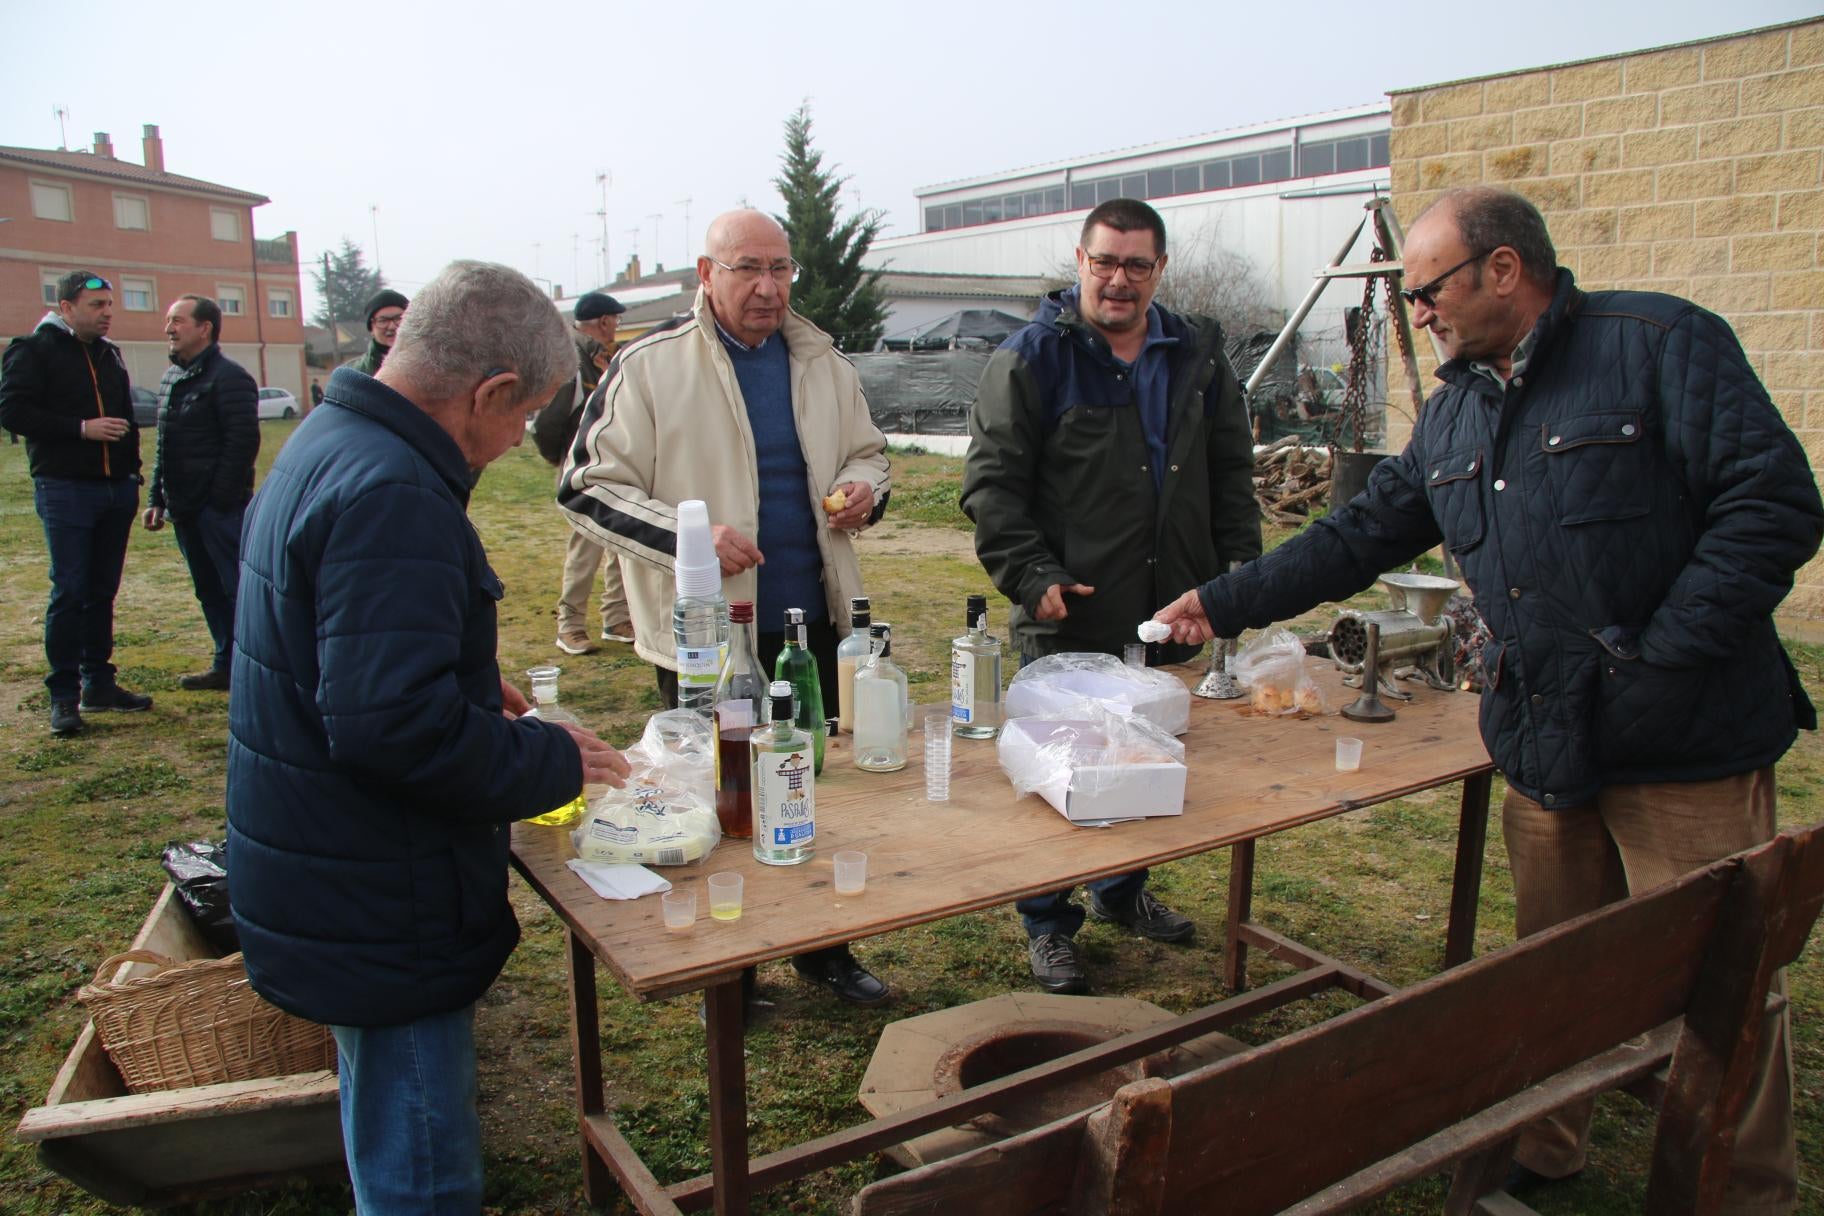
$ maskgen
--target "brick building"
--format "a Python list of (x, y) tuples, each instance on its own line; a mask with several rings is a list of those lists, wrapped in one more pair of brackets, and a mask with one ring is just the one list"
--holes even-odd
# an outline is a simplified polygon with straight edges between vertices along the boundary
[(109, 135), (97, 132), (92, 152), (0, 147), (0, 273), (0, 335), (29, 333), (55, 299), (55, 280), (70, 269), (87, 269), (108, 278), (115, 286), (116, 305), (110, 338), (121, 346), (135, 385), (154, 387), (167, 365), (163, 312), (180, 294), (193, 293), (216, 298), (224, 313), (222, 348), (264, 384), (287, 389), (302, 399), (305, 395), (304, 338), (296, 233), (265, 241), (254, 238), (252, 210), (270, 201), (264, 196), (166, 172), (159, 128), (144, 127), (144, 164), (118, 159)]
[[(1544, 212), (1560, 256), (1585, 288), (1655, 289), (1691, 299), (1728, 319), (1786, 421), (1804, 442), (1815, 471), (1824, 467), (1824, 21), (1815, 18), (1713, 39), (1526, 71), (1392, 92), (1391, 185), (1398, 214), (1407, 222), (1447, 187), (1485, 183), (1506, 185), (1530, 197)], [(1824, 617), (1823, 558), (1803, 570), (1784, 610), (1801, 616)], [(1409, 428), (1390, 410), (1390, 442), (1402, 443)], [(1420, 338), (1421, 376), (1432, 385), (1430, 349)]]

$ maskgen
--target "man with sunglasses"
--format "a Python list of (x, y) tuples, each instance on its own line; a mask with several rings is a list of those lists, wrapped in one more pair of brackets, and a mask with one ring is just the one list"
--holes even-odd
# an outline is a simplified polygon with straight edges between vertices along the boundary
[[(1184, 586), (1261, 552), (1260, 515), (1253, 496), (1251, 435), (1235, 376), (1225, 356), (1222, 329), (1212, 318), (1176, 315), (1152, 303), (1167, 265), (1164, 221), (1143, 201), (1116, 198), (1089, 212), (1076, 251), (1078, 284), (1046, 298), (1035, 321), (1008, 339), (986, 367), (970, 417), (971, 443), (964, 470), (961, 506), (976, 524), (976, 552), (995, 584), (1012, 603), (1010, 626), (1022, 663), (1051, 653), (1085, 651), (1119, 654), (1145, 620)], [(1086, 992), (1088, 979), (1074, 938), (1086, 915), (1065, 890), (1016, 902), (1029, 937), (1029, 960), (1034, 978), (1047, 992)], [(1195, 924), (1151, 895), (1143, 870), (1088, 883), (1090, 912), (1150, 939), (1178, 943), (1192, 936)], [(1196, 654), (1193, 646), (1151, 645), (1149, 664), (1182, 662)]]
[(45, 680), (51, 703), (51, 733), (64, 737), (83, 730), (82, 713), (148, 710), (153, 699), (120, 687), (113, 662), (113, 608), (138, 502), (140, 475), (138, 433), (132, 419), (129, 377), (120, 350), (107, 339), (115, 300), (110, 282), (88, 271), (72, 271), (57, 282), (57, 308), (44, 317), (32, 334), (14, 339), (5, 352), (0, 378), (0, 426), (25, 437), (36, 510), (43, 524), (50, 561), (51, 596), (45, 615), (44, 645), (50, 670)]
[[(784, 610), (803, 609), (808, 647), (817, 660), (825, 706), (836, 705), (836, 645), (847, 627), (849, 598), (864, 594), (852, 537), (884, 514), (890, 482), (883, 434), (873, 425), (855, 367), (836, 350), (832, 338), (789, 307), (799, 269), (780, 224), (758, 211), (736, 209), (712, 220), (697, 265), (700, 287), (693, 308), (620, 351), (587, 406), (559, 488), (558, 501), (578, 529), (619, 555), (637, 654), (655, 665), (661, 696), (675, 706), (678, 686), (671, 614), (675, 593), (676, 505), (692, 498), (706, 501), (727, 599), (755, 601), (758, 658), (768, 671), (784, 643)], [(800, 976), (855, 1005), (878, 1005), (889, 998), (889, 987), (861, 966), (845, 943), (793, 959)]]
[(375, 294), (368, 302), (366, 308), (366, 323), (370, 336), (370, 343), (366, 352), (351, 364), (354, 369), (369, 375), (376, 375), (396, 342), (401, 324), (409, 305), (409, 299), (400, 292), (390, 289), (384, 289)]
[[(1517, 932), (1528, 935), (1771, 838), (1775, 825), (1774, 763), (1817, 718), (1778, 639), (1771, 615), (1824, 535), (1824, 510), (1809, 463), (1723, 320), (1685, 300), (1652, 292), (1583, 292), (1557, 261), (1543, 218), (1528, 200), (1507, 191), (1479, 187), (1448, 192), (1416, 219), (1403, 253), (1415, 325), (1431, 329), (1448, 358), (1405, 451), (1377, 467), (1365, 492), (1249, 567), (1194, 588), (1158, 615), (1184, 643), (1261, 626), (1353, 594), (1442, 541), (1456, 557), (1492, 635), (1483, 652), (1482, 738), (1508, 783), (1502, 823), (1515, 884)], [(1797, 1199), (1785, 1013), (1778, 1011), (1761, 1028), (1759, 1071), (1741, 1115), (1725, 1212), (1786, 1213)], [(1591, 1105), (1585, 1101), (1526, 1129), (1509, 1187), (1525, 1188), (1576, 1174), (1585, 1162)]]

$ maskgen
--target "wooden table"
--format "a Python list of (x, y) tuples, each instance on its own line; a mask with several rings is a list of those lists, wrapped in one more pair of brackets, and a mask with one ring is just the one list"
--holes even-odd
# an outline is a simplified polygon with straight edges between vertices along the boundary
[[(667, 931), (656, 899), (621, 902), (598, 899), (564, 864), (571, 854), (565, 830), (520, 823), (513, 828), (513, 864), (567, 926), (572, 1032), (587, 1198), (598, 1205), (610, 1199), (609, 1170), (640, 1212), (667, 1213), (713, 1207), (717, 1213), (747, 1213), (751, 1192), (969, 1118), (1012, 1088), (1053, 1082), (1158, 1048), (1149, 1041), (1127, 1050), (1105, 1044), (1046, 1067), (1049, 1081), (1009, 1079), (752, 1161), (748, 1160), (741, 971), (745, 967), (932, 921), (1219, 848), (1233, 847), (1224, 971), (1232, 989), (1245, 986), (1245, 950), (1256, 945), (1309, 971), (1253, 994), (1220, 1019), (1222, 1025), (1329, 985), (1345, 987), (1370, 1000), (1391, 990), (1383, 983), (1249, 922), (1254, 842), (1263, 836), (1448, 783), (1464, 782), (1445, 962), (1453, 966), (1471, 955), (1492, 768), (1475, 728), (1477, 697), (1408, 685), (1416, 694), (1389, 725), (1361, 725), (1333, 715), (1307, 720), (1265, 718), (1246, 713), (1247, 701), (1192, 701), (1191, 728), (1184, 738), (1189, 775), (1184, 813), (1100, 829), (1076, 828), (1037, 796), (1016, 797), (998, 765), (993, 741), (955, 740), (949, 803), (926, 802), (917, 731), (908, 768), (896, 774), (866, 774), (852, 767), (847, 737), (831, 739), (817, 790), (817, 856), (808, 864), (780, 868), (758, 864), (747, 841), (723, 840), (707, 865), (665, 871), (675, 887), (701, 886), (710, 871), (735, 871), (745, 876), (744, 914), (735, 922), (713, 922), (704, 913), (690, 931)], [(641, 1000), (706, 990), (712, 1172), (669, 1187), (657, 1182), (605, 1113), (595, 981), (598, 960)], [(830, 856), (843, 847), (867, 852), (869, 875), (864, 896), (836, 897)], [(1340, 735), (1358, 735), (1367, 741), (1360, 771), (1336, 772), (1333, 742)], [(1328, 663), (1308, 662), (1334, 708), (1355, 698)], [(1191, 1016), (1184, 1029), (1203, 1034), (1219, 1023)], [(1189, 683), (1202, 671), (1179, 670)]]

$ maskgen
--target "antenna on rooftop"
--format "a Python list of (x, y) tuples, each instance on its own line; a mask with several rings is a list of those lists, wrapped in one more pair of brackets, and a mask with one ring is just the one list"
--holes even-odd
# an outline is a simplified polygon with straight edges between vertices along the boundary
[(693, 256), (690, 252), (691, 245), (690, 238), (690, 209), (693, 199), (688, 196), (679, 200), (674, 200), (674, 205), (683, 207), (684, 225), (684, 264), (688, 264), (693, 260)]
[(602, 234), (600, 240), (600, 252), (602, 272), (601, 282), (604, 287), (612, 280), (612, 271), (610, 261), (610, 247), (608, 225), (608, 190), (612, 182), (611, 170), (603, 170), (596, 173), (595, 180), (601, 191), (601, 209), (595, 213), (601, 220)]
[(67, 106), (59, 104), (52, 108), (59, 127), (59, 150), (68, 151), (66, 125), (70, 112)]

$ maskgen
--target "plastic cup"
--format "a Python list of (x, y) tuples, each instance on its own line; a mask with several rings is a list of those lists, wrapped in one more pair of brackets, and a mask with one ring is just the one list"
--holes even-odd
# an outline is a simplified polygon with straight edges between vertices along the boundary
[(834, 852), (835, 890), (838, 895), (855, 895), (863, 892), (866, 881), (867, 858), (864, 852), (852, 850)]
[(1336, 741), (1335, 768), (1339, 771), (1352, 772), (1359, 769), (1363, 750), (1363, 741), (1359, 738), (1339, 737)]
[(730, 921), (739, 919), (742, 913), (744, 879), (742, 875), (724, 872), (710, 875), (707, 882), (711, 915), (715, 920)]
[(1146, 644), (1137, 642), (1125, 644), (1123, 648), (1123, 660), (1126, 666), (1133, 668), (1146, 668)]
[(697, 896), (694, 890), (674, 890), (663, 893), (661, 901), (665, 926), (669, 929), (688, 929), (694, 924), (697, 914)]
[(950, 708), (946, 707), (926, 709), (923, 713), (925, 744), (924, 768), (927, 801), (948, 801), (952, 752), (952, 724)]

